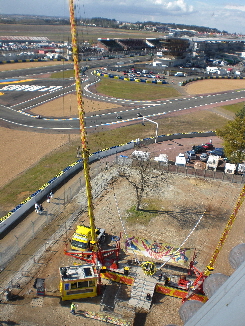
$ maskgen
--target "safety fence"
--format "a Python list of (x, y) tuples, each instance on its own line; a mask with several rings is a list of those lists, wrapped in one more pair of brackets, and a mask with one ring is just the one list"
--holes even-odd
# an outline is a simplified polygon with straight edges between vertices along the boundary
[[(244, 184), (245, 180), (245, 175), (228, 174), (223, 171), (223, 169), (211, 170), (207, 170), (195, 169), (194, 167), (190, 166), (179, 166), (172, 164), (164, 164), (163, 162), (159, 162), (151, 161), (150, 166), (164, 171), (178, 174), (182, 174), (188, 176), (211, 179), (226, 182), (241, 184)], [(117, 160), (118, 164), (122, 164), (122, 158), (118, 157)]]
[[(53, 189), (57, 188), (67, 180), (71, 175), (76, 173), (81, 170), (84, 162), (80, 159), (67, 167), (61, 171), (55, 176), (27, 198), (4, 216), (0, 218), (0, 233), (3, 233), (7, 229), (21, 217), (34, 207), (34, 204), (43, 200), (49, 193)], [(196, 132), (176, 134), (172, 134), (162, 135), (157, 137), (153, 137), (142, 139), (138, 139), (125, 144), (122, 144), (108, 148), (102, 150), (91, 154), (89, 158), (89, 164), (95, 161), (133, 148), (140, 145), (146, 145), (154, 143), (155, 141), (160, 142), (167, 140), (178, 139), (182, 138), (205, 137), (209, 137), (215, 135), (215, 131), (209, 131), (207, 132)]]
[[(24, 59), (20, 60), (16, 59), (11, 59), (13, 60), (0, 60), (0, 64), (18, 63), (29, 62), (45, 62), (44, 60), (40, 59)], [(66, 59), (51, 59), (53, 60), (49, 60), (52, 61), (69, 61)]]
[(245, 79), (245, 77), (239, 76), (229, 76), (225, 75), (227, 76), (204, 76), (192, 78), (186, 80), (181, 82), (180, 83), (181, 86), (184, 86), (189, 83), (195, 81), (211, 79), (217, 79), (215, 80), (224, 79)]

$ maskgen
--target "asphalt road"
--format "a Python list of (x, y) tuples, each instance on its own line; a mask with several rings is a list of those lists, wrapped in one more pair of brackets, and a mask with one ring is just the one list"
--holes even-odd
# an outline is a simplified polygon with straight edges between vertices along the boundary
[[(79, 122), (78, 117), (72, 117), (68, 119), (60, 118), (44, 117), (40, 119), (28, 112), (29, 109), (69, 93), (75, 92), (75, 87), (74, 80), (64, 79), (34, 78), (39, 74), (46, 74), (61, 70), (74, 68), (72, 64), (65, 64), (56, 66), (48, 66), (40, 68), (33, 68), (21, 70), (4, 71), (0, 73), (0, 119), (15, 126), (29, 129), (32, 128), (42, 130), (69, 132), (73, 130), (79, 129)], [(107, 97), (92, 93), (89, 86), (93, 84), (100, 79), (93, 75), (90, 69), (87, 75), (83, 82), (83, 96), (96, 100), (115, 103), (121, 106), (121, 109), (113, 112), (101, 112), (92, 115), (86, 114), (86, 127), (91, 128), (113, 124), (128, 123), (132, 123), (143, 120), (137, 116), (137, 112), (148, 118), (152, 118), (172, 112), (208, 106), (217, 106), (232, 101), (243, 101), (245, 97), (245, 91), (232, 91), (206, 95), (191, 96), (159, 101), (132, 101)], [(116, 119), (119, 114), (123, 119)], [(99, 63), (93, 62), (94, 67)]]

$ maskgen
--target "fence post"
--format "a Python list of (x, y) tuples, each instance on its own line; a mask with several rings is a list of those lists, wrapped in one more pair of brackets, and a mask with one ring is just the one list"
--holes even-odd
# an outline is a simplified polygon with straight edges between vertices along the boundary
[(19, 249), (19, 244), (18, 237), (15, 235), (14, 235), (16, 239), (17, 249), (18, 251)]
[(47, 208), (46, 215), (46, 225), (48, 225), (48, 210)]
[(35, 222), (31, 221), (32, 225), (33, 239), (34, 237), (34, 223)]

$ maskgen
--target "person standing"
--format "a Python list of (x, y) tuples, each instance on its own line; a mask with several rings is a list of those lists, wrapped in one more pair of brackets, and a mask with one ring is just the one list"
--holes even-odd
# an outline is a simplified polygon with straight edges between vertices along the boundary
[(44, 212), (43, 211), (43, 207), (41, 203), (39, 206), (40, 213)]
[(72, 303), (71, 306), (71, 311), (70, 311), (74, 316), (75, 314), (75, 308), (76, 308), (74, 303)]
[(39, 213), (40, 209), (39, 205), (36, 203), (35, 203), (34, 207), (35, 205), (35, 209), (36, 213)]

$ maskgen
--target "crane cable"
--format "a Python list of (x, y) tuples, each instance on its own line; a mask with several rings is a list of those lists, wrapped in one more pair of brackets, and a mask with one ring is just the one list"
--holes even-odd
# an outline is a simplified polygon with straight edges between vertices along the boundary
[(186, 238), (181, 244), (177, 250), (176, 250), (169, 256), (168, 260), (163, 263), (158, 269), (160, 269), (166, 265), (172, 258), (182, 247), (189, 238), (199, 224), (206, 213), (206, 212), (205, 210), (203, 214), (202, 214), (192, 230), (191, 230), (189, 234)]
[(245, 198), (245, 185), (244, 185), (238, 199), (233, 211), (226, 225), (222, 235), (215, 250), (211, 259), (208, 266), (207, 266), (205, 272), (204, 270), (204, 275), (207, 276), (209, 276), (211, 272), (214, 268), (214, 264), (221, 250), (228, 235), (229, 231), (230, 231), (237, 216), (239, 210)]
[[(117, 199), (114, 188), (113, 186), (113, 191), (114, 199), (116, 204), (117, 210), (121, 224), (125, 235), (126, 239), (128, 239), (128, 237), (126, 229), (123, 221), (121, 215), (119, 207), (117, 200)], [(135, 262), (139, 263), (139, 261), (136, 254), (134, 249), (133, 248), (133, 253), (135, 258)]]

